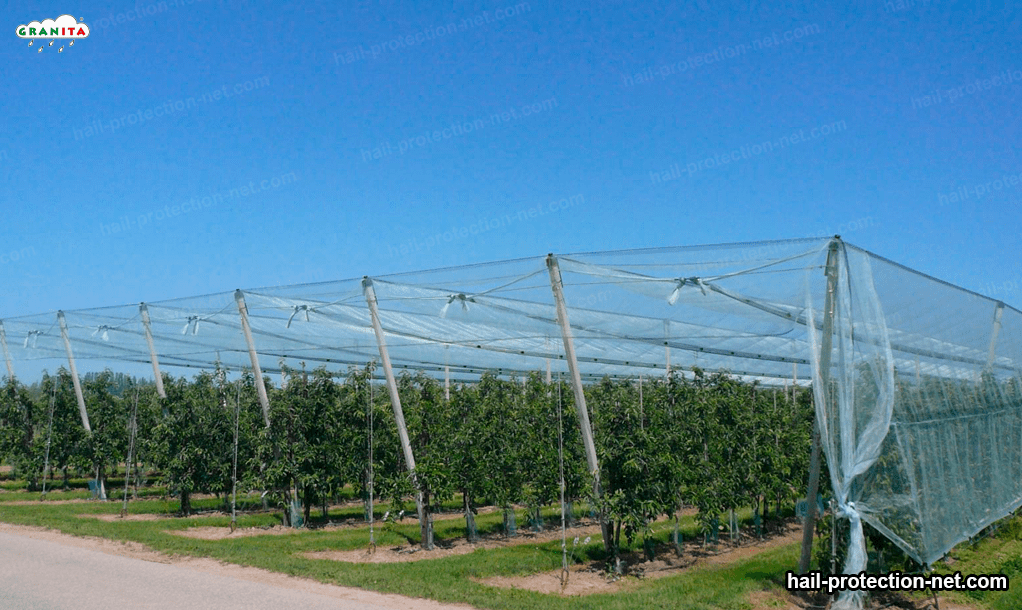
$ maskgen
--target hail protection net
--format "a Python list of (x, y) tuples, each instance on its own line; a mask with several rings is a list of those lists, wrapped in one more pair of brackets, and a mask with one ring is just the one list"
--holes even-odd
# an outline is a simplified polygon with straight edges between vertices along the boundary
[(265, 374), (304, 365), (340, 371), (381, 359), (381, 347), (374, 332), (371, 307), (375, 305), (389, 357), (396, 371), (421, 371), (454, 381), (474, 381), (486, 370), (505, 376), (537, 371), (556, 375), (568, 372), (564, 336), (556, 306), (554, 284), (560, 288), (582, 380), (690, 374), (694, 366), (766, 385), (812, 385), (834, 495), (854, 534), (847, 570), (865, 563), (858, 522), (867, 521), (920, 562), (931, 563), (956, 545), (1022, 503), (1022, 387), (1018, 378), (1022, 325), (1019, 310), (920, 274), (837, 240), (800, 240), (530, 257), (511, 261), (312, 284), (242, 290), (156, 302), (5, 318), (1, 327), (7, 363), (15, 373), (23, 361), (40, 360), (67, 365), (69, 347), (81, 370), (115, 367), (129, 361), (179, 374), (186, 367), (252, 368), (253, 357)]

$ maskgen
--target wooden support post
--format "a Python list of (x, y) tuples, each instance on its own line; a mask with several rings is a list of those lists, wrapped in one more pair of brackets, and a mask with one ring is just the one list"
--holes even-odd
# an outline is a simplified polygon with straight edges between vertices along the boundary
[(247, 345), (253, 370), (255, 384), (257, 391), (264, 418), (264, 423), (267, 428), (270, 426), (269, 404), (267, 392), (260, 367), (252, 333), (248, 318), (247, 306), (241, 289), (235, 291), (235, 297), (239, 311), (242, 328)]
[(15, 378), (12, 362), (6, 339), (5, 329), (1, 320), (0, 323), (0, 345), (2, 348), (4, 356), (9, 379), (13, 381)]
[(366, 276), (363, 279), (363, 288), (371, 316), (372, 324), (376, 338), (391, 400), (392, 408), (398, 429), (399, 437), (406, 464), (414, 486), (416, 490), (416, 506), (421, 532), (421, 543), (424, 549), (429, 550), (431, 546), (430, 520), (423, 502), (423, 495), (415, 471), (415, 461), (407, 430), (395, 377), (393, 371), (379, 315), (377, 298), (372, 280)]
[(158, 359), (151, 330), (151, 321), (146, 303), (141, 303), (139, 307), (147, 344), (150, 354), (151, 364), (153, 369), (156, 388), (159, 398), (167, 398), (164, 387)]
[[(831, 364), (834, 322), (838, 276), (838, 251), (840, 244), (839, 238), (835, 237), (829, 248), (826, 268), (827, 286), (821, 344), (820, 365), (822, 387), (814, 388), (814, 392), (820, 392), (821, 399), (825, 404), (829, 399), (829, 371)], [(807, 498), (807, 514), (804, 526), (799, 566), (799, 573), (808, 572), (811, 557), (812, 542), (817, 514), (817, 506), (816, 497), (818, 493), (821, 464), (821, 443), (819, 425), (814, 416), (814, 424), (812, 436), (812, 447)], [(809, 332), (815, 332), (810, 325)]]

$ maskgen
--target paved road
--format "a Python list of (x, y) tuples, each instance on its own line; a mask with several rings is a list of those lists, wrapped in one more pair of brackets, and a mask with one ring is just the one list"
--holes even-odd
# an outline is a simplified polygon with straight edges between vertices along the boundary
[[(423, 600), (407, 600), (407, 605), (393, 596), (386, 597), (383, 605), (286, 588), (209, 573), (175, 565), (151, 562), (0, 532), (0, 610), (108, 610), (112, 608), (156, 610), (168, 609), (269, 610), (299, 609), (304, 610), (374, 610), (441, 605)], [(350, 597), (372, 597), (376, 594), (358, 591)]]

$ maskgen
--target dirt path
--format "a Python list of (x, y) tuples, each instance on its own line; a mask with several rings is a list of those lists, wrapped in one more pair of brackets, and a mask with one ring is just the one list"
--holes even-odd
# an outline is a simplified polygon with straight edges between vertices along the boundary
[(354, 609), (471, 610), (467, 605), (442, 604), (434, 601), (331, 585), (254, 568), (222, 563), (211, 559), (166, 556), (138, 543), (123, 543), (97, 538), (76, 537), (46, 529), (0, 524), (0, 599), (15, 603), (14, 607), (43, 607), (64, 610), (96, 610), (114, 607), (144, 607), (156, 610), (195, 607), (214, 607), (224, 610), (251, 610), (301, 607), (307, 610)]
[[(655, 561), (645, 561), (633, 554), (623, 556), (626, 574), (647, 579), (675, 575), (699, 565), (718, 565), (732, 563), (768, 550), (796, 542), (801, 538), (801, 528), (793, 524), (786, 524), (780, 532), (762, 541), (753, 539), (742, 545), (735, 547), (724, 544), (708, 549), (695, 541), (685, 543), (681, 557), (670, 551), (660, 550)], [(562, 593), (566, 595), (586, 595), (598, 593), (609, 593), (624, 590), (636, 582), (634, 578), (608, 577), (600, 565), (595, 563), (571, 568), (567, 586), (562, 588), (560, 570), (527, 576), (495, 577), (479, 580), (484, 584), (501, 587), (523, 589), (545, 593)], [(598, 533), (599, 527), (594, 527), (594, 533)]]
[[(371, 554), (367, 553), (367, 549), (347, 551), (325, 551), (304, 553), (304, 556), (313, 559), (323, 559), (355, 563), (395, 563), (434, 559), (470, 553), (478, 549), (490, 549), (527, 544), (539, 544), (561, 539), (560, 528), (552, 528), (539, 532), (520, 530), (517, 536), (508, 538), (501, 535), (489, 535), (481, 538), (478, 542), (472, 543), (463, 538), (438, 542), (433, 550), (426, 551), (417, 545), (403, 545), (395, 547), (381, 547)], [(600, 530), (599, 525), (582, 525), (568, 529), (566, 543), (570, 546), (574, 537), (583, 537), (599, 534)]]

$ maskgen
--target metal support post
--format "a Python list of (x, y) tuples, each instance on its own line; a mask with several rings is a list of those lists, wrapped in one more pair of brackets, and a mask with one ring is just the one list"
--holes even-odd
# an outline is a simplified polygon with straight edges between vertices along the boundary
[(407, 430), (395, 377), (393, 371), (379, 315), (377, 298), (372, 280), (366, 276), (363, 280), (363, 288), (371, 316), (372, 323), (378, 346), (390, 396), (392, 407), (398, 430), (400, 442), (409, 473), (416, 491), (416, 508), (422, 534), (421, 541), (422, 547), (428, 550), (431, 546), (430, 541), (430, 526), (423, 502), (423, 495), (415, 471), (415, 461)]
[[(838, 251), (840, 244), (839, 238), (835, 237), (829, 248), (826, 268), (827, 286), (821, 344), (820, 365), (822, 387), (813, 390), (820, 393), (825, 404), (829, 399), (829, 371), (831, 363), (837, 285), (838, 281)], [(817, 506), (816, 497), (818, 493), (821, 464), (821, 442), (818, 422), (814, 416), (814, 424), (812, 436), (812, 447), (807, 498), (807, 514), (804, 526), (799, 566), (800, 573), (806, 573), (809, 568), (814, 530), (817, 517)], [(815, 332), (810, 327), (809, 332)]]
[(242, 328), (247, 345), (253, 370), (258, 397), (263, 412), (265, 427), (270, 427), (269, 403), (267, 393), (258, 359), (258, 355), (255, 348), (254, 341), (248, 318), (247, 306), (241, 289), (235, 291), (235, 298), (238, 306)]
[(159, 398), (167, 398), (164, 387), (158, 359), (151, 330), (151, 321), (146, 303), (141, 303), (139, 307), (147, 344), (150, 354), (151, 364), (153, 369), (156, 388)]

